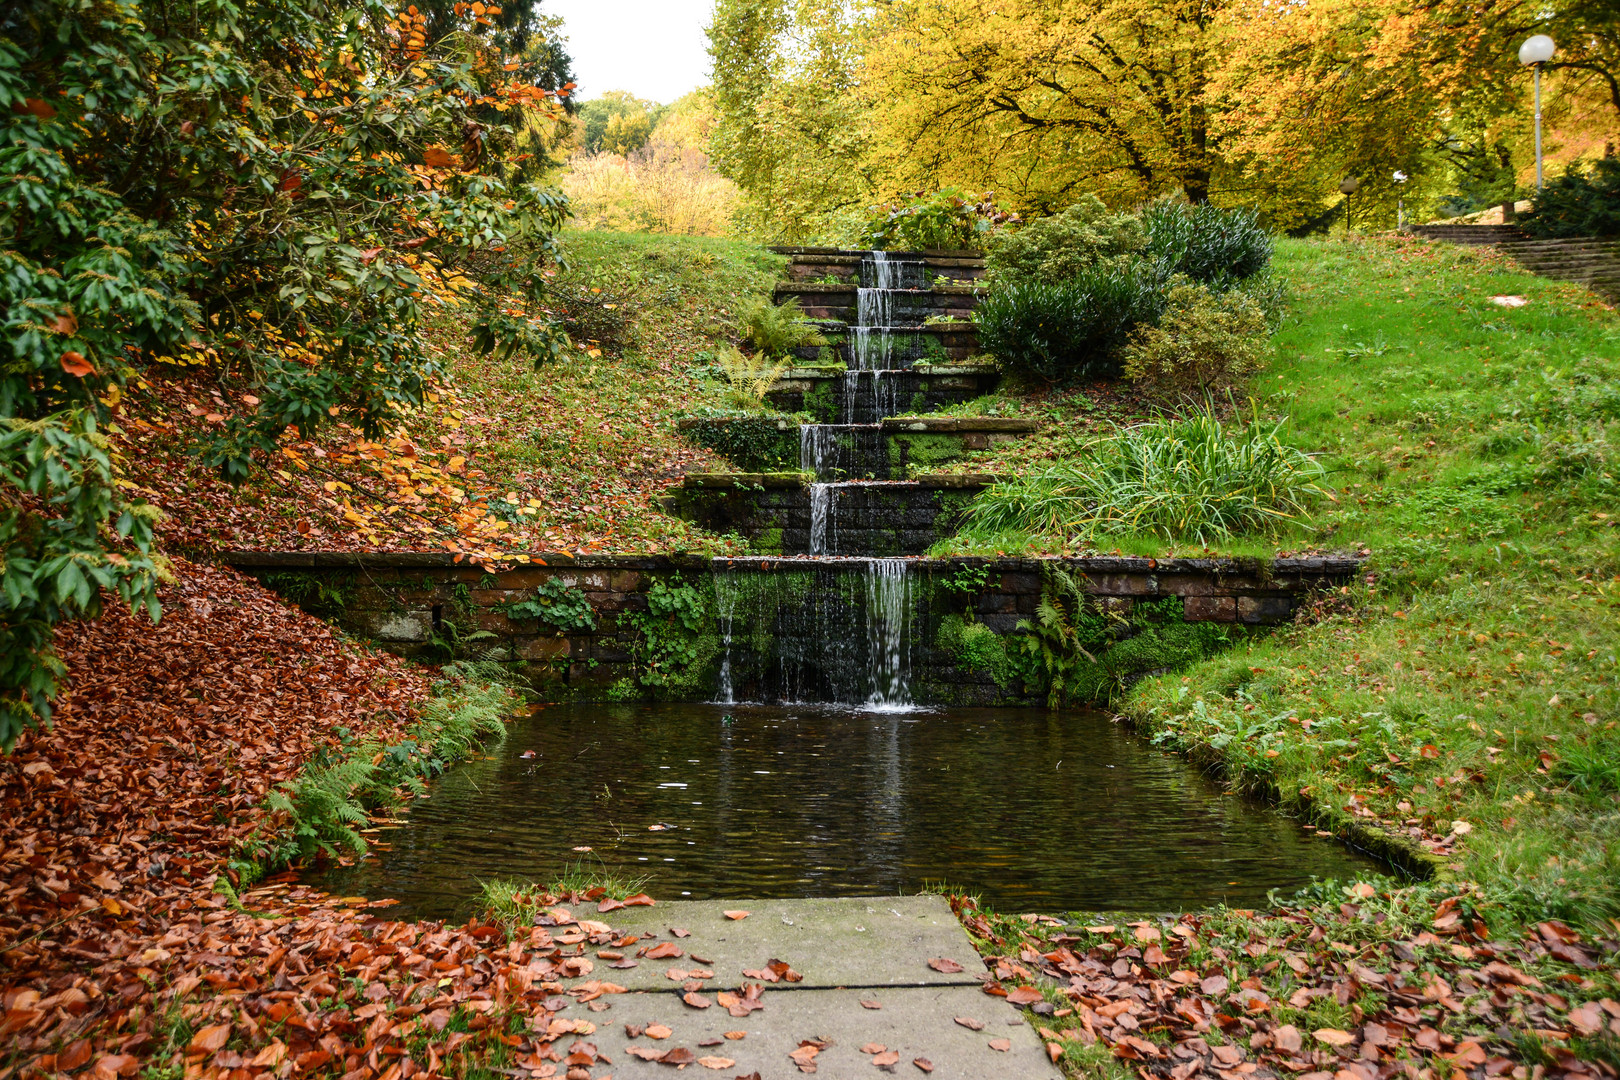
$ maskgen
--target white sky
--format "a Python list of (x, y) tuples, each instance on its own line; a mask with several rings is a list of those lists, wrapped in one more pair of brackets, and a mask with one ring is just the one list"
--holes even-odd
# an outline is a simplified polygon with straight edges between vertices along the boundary
[(712, 18), (713, 0), (541, 0), (541, 13), (561, 16), (578, 86), (578, 100), (590, 100), (609, 90), (624, 89), (637, 96), (666, 104), (709, 80), (709, 60), (704, 28)]

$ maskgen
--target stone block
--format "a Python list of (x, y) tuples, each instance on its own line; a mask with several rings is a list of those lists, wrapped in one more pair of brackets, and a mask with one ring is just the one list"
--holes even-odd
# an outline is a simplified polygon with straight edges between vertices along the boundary
[(1016, 597), (1012, 594), (1000, 593), (986, 593), (979, 596), (975, 599), (974, 606), (976, 612), (983, 614), (1003, 612), (1012, 612), (1018, 610)]
[(1223, 597), (1190, 595), (1183, 598), (1185, 616), (1188, 621), (1236, 622), (1237, 617), (1237, 606), (1235, 597)]
[(1161, 595), (1170, 595), (1186, 597), (1209, 597), (1223, 594), (1225, 590), (1219, 589), (1213, 579), (1202, 575), (1167, 575), (1158, 576), (1159, 591)]
[(1241, 596), (1237, 598), (1237, 611), (1238, 621), (1249, 624), (1276, 624), (1288, 621), (1292, 613), (1293, 601), (1287, 597)]
[(1038, 573), (1020, 572), (1005, 572), (1001, 576), (1001, 589), (1005, 592), (1019, 594), (1033, 594), (1038, 595), (1042, 590), (1042, 578)]
[(432, 625), (431, 614), (421, 611), (370, 613), (357, 621), (362, 634), (381, 642), (423, 642), (427, 640)]
[(1088, 575), (1089, 586), (1087, 591), (1095, 595), (1104, 596), (1151, 596), (1159, 594), (1159, 581), (1154, 574), (1104, 573)]
[(611, 571), (608, 578), (609, 587), (614, 591), (625, 593), (640, 591), (642, 587), (643, 576), (640, 572), (632, 570)]
[(516, 654), (524, 660), (537, 661), (551, 660), (572, 655), (572, 643), (568, 637), (547, 635), (521, 639), (516, 642)]
[(995, 613), (981, 616), (979, 621), (996, 633), (1004, 635), (1014, 632), (1021, 617), (1015, 613)]

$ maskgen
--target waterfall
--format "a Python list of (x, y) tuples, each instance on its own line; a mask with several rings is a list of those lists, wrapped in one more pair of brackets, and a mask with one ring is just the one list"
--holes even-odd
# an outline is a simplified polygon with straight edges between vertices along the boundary
[(829, 521), (834, 498), (833, 485), (825, 483), (814, 483), (809, 486), (810, 510), (809, 554), (813, 556), (822, 556), (828, 554)]
[(914, 607), (921, 598), (911, 587), (908, 559), (843, 559), (797, 569), (768, 558), (717, 560), (713, 567), (717, 622), (722, 651), (715, 691), (716, 703), (734, 704), (740, 701), (843, 704), (881, 712), (906, 711), (914, 705), (909, 682), (913, 627), (918, 624)]
[(909, 568), (906, 559), (868, 559), (865, 572), (868, 651), (868, 675), (871, 688), (866, 704), (877, 711), (894, 711), (910, 708), (912, 704), (909, 687), (909, 633), (912, 613)]
[(824, 479), (834, 466), (836, 450), (835, 434), (831, 426), (806, 424), (800, 426), (800, 468), (811, 472), (819, 480)]
[(724, 648), (724, 653), (718, 677), (716, 701), (722, 704), (735, 704), (732, 670), (733, 630), (738, 602), (741, 595), (737, 571), (730, 569), (716, 569), (714, 575), (717, 621)]

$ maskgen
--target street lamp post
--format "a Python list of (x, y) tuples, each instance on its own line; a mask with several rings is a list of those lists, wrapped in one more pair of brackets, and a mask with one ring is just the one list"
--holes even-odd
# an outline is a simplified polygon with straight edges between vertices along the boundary
[(1556, 50), (1554, 40), (1548, 35), (1535, 35), (1526, 40), (1521, 46), (1518, 54), (1521, 64), (1532, 68), (1534, 75), (1534, 108), (1536, 175), (1538, 192), (1544, 189), (1542, 130), (1542, 118), (1540, 80), (1541, 66), (1552, 58)]
[(1348, 176), (1340, 183), (1339, 189), (1345, 198), (1346, 235), (1349, 236), (1352, 230), (1351, 215), (1351, 202), (1350, 197), (1359, 189), (1360, 181), (1357, 176)]
[[(1404, 200), (1398, 193), (1397, 202), (1397, 231), (1404, 229)], [(1400, 170), (1396, 170), (1392, 177), (1399, 193), (1400, 185), (1404, 185), (1408, 179), (1408, 175)]]

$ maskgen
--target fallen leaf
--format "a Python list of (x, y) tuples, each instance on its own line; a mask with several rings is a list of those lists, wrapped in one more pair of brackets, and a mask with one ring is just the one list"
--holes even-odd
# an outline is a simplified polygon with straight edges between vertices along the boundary
[(735, 921), (741, 920), (749, 916), (750, 912), (743, 910), (727, 910), (722, 913), (727, 919)]
[(971, 1030), (975, 1031), (979, 1031), (983, 1030), (985, 1026), (984, 1022), (973, 1018), (959, 1016), (954, 1018), (955, 1023)]
[(693, 1051), (685, 1047), (674, 1047), (657, 1059), (661, 1064), (676, 1065), (688, 1065), (696, 1062), (697, 1058)]
[[(673, 1032), (671, 1028), (661, 1024), (655, 1023), (647, 1026), (644, 1030), (646, 1037), (657, 1040), (665, 1039), (671, 1036)], [(633, 1038), (637, 1036), (630, 1036)]]
[(886, 1050), (875, 1055), (871, 1060), (871, 1064), (880, 1068), (889, 1068), (897, 1064), (900, 1059), (900, 1055), (898, 1051), (892, 1050)]
[(722, 1034), (724, 1038), (730, 1040), (740, 1040), (746, 1038), (746, 1032), (742, 1031), (729, 1031)]
[(1298, 1028), (1292, 1025), (1281, 1025), (1272, 1032), (1272, 1045), (1279, 1051), (1285, 1053), (1296, 1053), (1302, 1049), (1302, 1039)]
[(859, 1002), (862, 1007), (866, 1009), (873, 1010), (882, 1009), (882, 1004), (875, 1000), (864, 999)]
[(1327, 1028), (1315, 1030), (1314, 1035), (1318, 1040), (1331, 1046), (1340, 1047), (1348, 1045), (1354, 1041), (1354, 1036), (1348, 1032), (1339, 1029)]
[(913, 1059), (913, 1065), (925, 1073), (932, 1073), (934, 1066), (930, 1059), (920, 1057)]
[(989, 1047), (1000, 1052), (1006, 1052), (1011, 1050), (1011, 1040), (1006, 1038), (997, 1038), (989, 1041)]
[(703, 1067), (715, 1070), (727, 1069), (733, 1067), (735, 1063), (734, 1059), (716, 1056), (707, 1056), (698, 1058), (697, 1063)]
[(1015, 1005), (1027, 1005), (1036, 1003), (1044, 1000), (1044, 996), (1036, 988), (1028, 986), (1021, 986), (1009, 991), (1007, 998), (1008, 1002)]
[(681, 999), (689, 1006), (700, 1009), (706, 1009), (710, 1007), (712, 1003), (695, 991), (685, 993)]
[(962, 965), (953, 959), (941, 957), (927, 960), (928, 966), (937, 972), (946, 973), (958, 973), (964, 970)]

